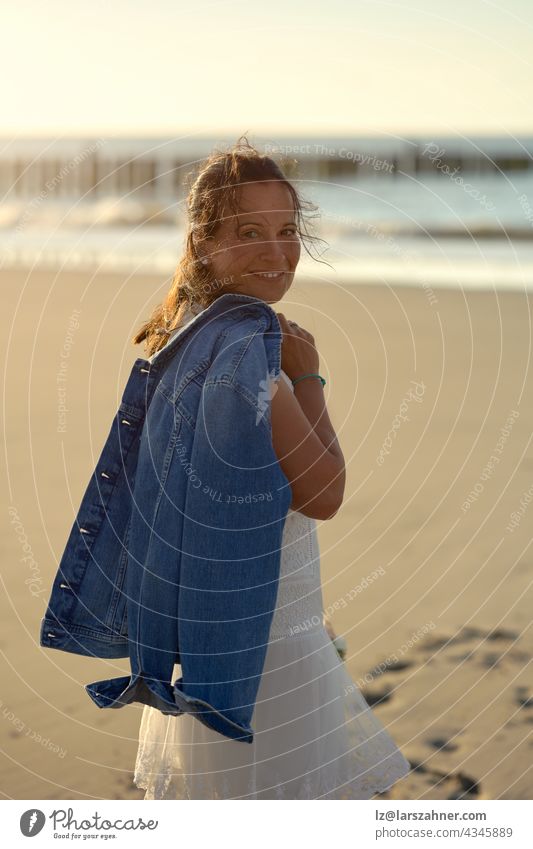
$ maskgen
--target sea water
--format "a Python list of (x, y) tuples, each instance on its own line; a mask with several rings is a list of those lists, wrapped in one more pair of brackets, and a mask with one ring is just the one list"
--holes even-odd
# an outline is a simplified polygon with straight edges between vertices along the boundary
[[(325, 241), (308, 245), (312, 258), (303, 247), (297, 274), (307, 280), (348, 285), (365, 282), (389, 285), (419, 285), (493, 289), (531, 289), (533, 285), (533, 172), (508, 175), (462, 174), (462, 182), (445, 174), (417, 176), (376, 174), (370, 177), (333, 182), (304, 180), (294, 182), (301, 194), (318, 206), (308, 228)], [(75, 201), (76, 211), (84, 210), (84, 222), (73, 224), (67, 210), (57, 207), (54, 216), (52, 204), (28, 217), (23, 206), (10, 215), (5, 209), (0, 234), (0, 267), (96, 270), (149, 274), (172, 274), (183, 249), (185, 233), (182, 200), (175, 203), (176, 218), (169, 224), (143, 224), (142, 208), (137, 221), (130, 224), (102, 223), (101, 206)], [(118, 215), (127, 204), (119, 198), (112, 201)]]

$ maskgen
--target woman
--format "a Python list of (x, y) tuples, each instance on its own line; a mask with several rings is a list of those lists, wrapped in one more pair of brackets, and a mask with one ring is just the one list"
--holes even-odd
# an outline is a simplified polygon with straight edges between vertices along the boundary
[[(169, 716), (148, 705), (143, 708), (134, 781), (148, 799), (265, 799), (368, 798), (388, 788), (411, 768), (349, 677), (324, 624), (316, 520), (332, 519), (342, 504), (345, 482), (344, 458), (327, 412), (317, 350), (311, 333), (278, 313), (283, 335), (281, 380), (273, 387), (271, 400), (272, 440), (276, 456), (291, 486), (292, 500), (283, 531), (278, 595), (254, 715), (254, 741), (248, 746), (217, 733), (191, 715)], [(224, 292), (240, 292), (272, 304), (278, 302), (291, 286), (300, 256), (300, 240), (313, 239), (305, 230), (304, 203), (273, 159), (259, 154), (245, 139), (227, 152), (215, 152), (202, 167), (188, 195), (189, 226), (185, 251), (166, 299), (133, 339), (136, 344), (143, 341), (150, 356), (167, 343), (173, 334)]]

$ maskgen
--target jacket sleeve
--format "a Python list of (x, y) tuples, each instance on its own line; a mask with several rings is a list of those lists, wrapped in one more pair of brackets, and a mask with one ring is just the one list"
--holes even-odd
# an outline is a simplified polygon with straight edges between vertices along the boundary
[[(207, 379), (202, 389), (186, 476), (179, 440), (175, 444), (166, 482), (170, 499), (178, 487), (185, 487), (181, 548), (177, 554), (180, 590), (164, 600), (165, 618), (157, 628), (157, 613), (150, 604), (151, 615), (143, 611), (143, 596), (138, 600), (142, 612), (131, 653), (132, 675), (88, 684), (86, 690), (98, 706), (116, 708), (135, 701), (151, 705), (168, 714), (192, 713), (201, 722), (226, 736), (251, 743), (254, 739), (251, 721), (266, 654), (278, 587), (282, 534), (291, 499), (291, 488), (273, 450), (271, 431), (269, 376), (263, 368), (266, 357), (260, 363), (265, 379), (259, 379), (259, 369), (250, 368), (245, 381), (238, 382), (225, 376)], [(177, 646), (168, 651), (172, 633), (177, 639), (182, 674), (171, 687), (170, 677)], [(150, 598), (150, 580), (159, 580), (160, 575), (143, 575), (143, 592)]]
[(272, 445), (269, 411), (251, 402), (235, 385), (218, 382), (205, 386), (197, 423), (193, 465), (195, 477), (188, 485), (181, 563), (181, 583), (179, 601), (179, 637), (182, 677), (175, 682), (174, 697), (183, 710), (201, 704), (205, 723), (220, 730), (222, 724), (233, 723), (248, 735), (252, 734), (251, 720), (268, 645), (270, 629), (277, 597), (283, 527), (291, 499), (290, 485), (280, 467)]

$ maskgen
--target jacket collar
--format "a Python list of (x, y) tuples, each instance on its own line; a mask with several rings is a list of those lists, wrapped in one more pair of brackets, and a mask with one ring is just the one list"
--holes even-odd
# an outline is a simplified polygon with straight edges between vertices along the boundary
[(163, 347), (145, 361), (152, 371), (157, 370), (167, 362), (183, 339), (189, 333), (223, 313), (237, 310), (248, 304), (253, 304), (261, 311), (269, 316), (270, 322), (274, 329), (281, 334), (281, 328), (276, 314), (272, 307), (262, 299), (240, 293), (229, 292), (220, 296), (206, 308), (202, 309), (197, 315), (190, 311), (186, 315), (195, 315), (185, 326), (178, 328)]

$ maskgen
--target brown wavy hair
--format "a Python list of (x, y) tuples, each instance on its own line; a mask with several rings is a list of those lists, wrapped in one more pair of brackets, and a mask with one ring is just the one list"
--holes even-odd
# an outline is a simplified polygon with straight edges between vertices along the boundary
[(294, 168), (296, 161), (282, 158), (282, 165), (269, 156), (260, 154), (248, 141), (246, 136), (242, 136), (227, 151), (215, 149), (199, 168), (187, 175), (187, 226), (184, 250), (174, 273), (171, 286), (163, 302), (156, 307), (148, 320), (141, 326), (132, 339), (133, 344), (145, 343), (146, 356), (151, 356), (165, 345), (171, 332), (179, 326), (187, 308), (196, 302), (206, 307), (231, 287), (223, 281), (214, 281), (211, 269), (201, 263), (195, 248), (207, 238), (215, 235), (225, 209), (229, 207), (234, 214), (238, 214), (237, 196), (239, 187), (246, 183), (278, 180), (286, 185), (292, 195), (297, 232), (309, 255), (314, 259), (307, 247), (307, 242), (325, 241), (309, 232), (306, 219), (319, 208), (310, 201), (302, 199), (283, 171), (284, 161)]

